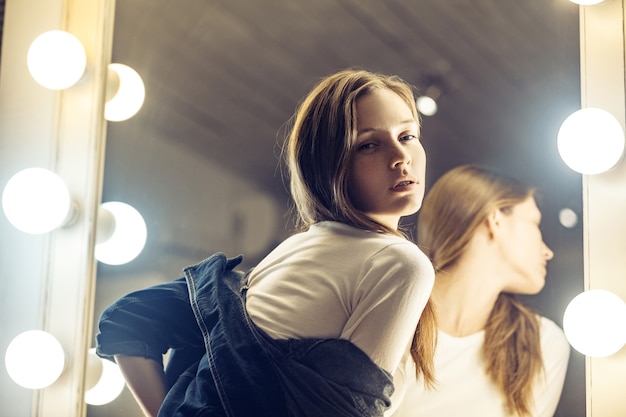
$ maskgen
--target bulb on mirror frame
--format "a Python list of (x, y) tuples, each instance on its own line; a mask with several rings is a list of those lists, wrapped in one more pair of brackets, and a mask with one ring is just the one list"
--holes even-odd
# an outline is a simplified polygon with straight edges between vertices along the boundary
[(626, 343), (626, 305), (620, 297), (609, 291), (597, 289), (585, 291), (573, 298), (566, 308), (563, 318), (563, 329), (568, 340), (572, 347), (582, 354), (592, 357), (605, 357), (613, 354), (620, 350)]
[(85, 403), (92, 405), (103, 405), (109, 403), (117, 398), (121, 393), (125, 386), (125, 381), (120, 369), (116, 364), (110, 361), (102, 359), (96, 355), (94, 348), (88, 350), (88, 357), (85, 387)]
[(69, 191), (63, 180), (56, 174), (46, 169), (40, 168), (28, 168), (17, 173), (9, 179), (3, 191), (2, 202), (4, 213), (11, 224), (23, 232), (33, 234), (40, 234), (49, 232), (63, 225), (67, 225), (73, 217), (74, 209)]
[(599, 108), (586, 108), (577, 111), (568, 116), (560, 127), (557, 138), (558, 151), (563, 161), (573, 170), (582, 174), (592, 175), (605, 172), (612, 168), (621, 160), (624, 150), (624, 132), (619, 122), (611, 113)]
[(65, 354), (59, 341), (52, 334), (39, 330), (29, 330), (18, 335), (10, 342), (5, 355), (5, 364), (8, 374), (14, 382), (23, 387), (30, 389), (39, 389), (47, 387), (56, 381), (63, 372), (65, 365)]
[(123, 64), (113, 63), (108, 66), (107, 89), (107, 100), (105, 104), (105, 119), (114, 122), (127, 120), (136, 114), (142, 106), (145, 98), (145, 87), (141, 76), (133, 69)]
[(569, 0), (573, 3), (581, 5), (593, 5), (602, 3), (608, 1), (606, 0)]
[(144, 248), (147, 238), (147, 228), (144, 220), (140, 213), (133, 207), (123, 202), (106, 202), (101, 205), (99, 209), (95, 251), (95, 256), (97, 260), (103, 263), (111, 265), (121, 265), (129, 262), (138, 256)]
[(67, 32), (59, 30), (53, 30), (41, 34), (30, 45), (27, 55), (27, 63), (28, 69), (32, 76), (40, 85), (53, 90), (66, 89), (76, 84), (83, 76), (86, 66), (86, 53), (82, 44), (75, 36)]

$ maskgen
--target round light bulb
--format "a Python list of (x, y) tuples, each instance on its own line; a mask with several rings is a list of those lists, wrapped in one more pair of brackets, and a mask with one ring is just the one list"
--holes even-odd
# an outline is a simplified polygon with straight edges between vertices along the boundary
[(88, 351), (87, 375), (87, 379), (85, 395), (85, 403), (92, 405), (101, 405), (109, 403), (117, 398), (123, 390), (125, 385), (125, 380), (121, 371), (117, 365), (110, 361), (102, 359), (96, 355), (94, 347)]
[(143, 81), (139, 74), (133, 69), (123, 64), (115, 63), (109, 64), (109, 78), (108, 82), (112, 91), (112, 97), (108, 99), (105, 105), (105, 119), (109, 121), (121, 121), (129, 119), (139, 111), (143, 104), (145, 97), (145, 89)]
[(578, 222), (578, 217), (576, 213), (572, 209), (568, 208), (563, 208), (559, 213), (559, 220), (562, 226), (568, 228), (572, 228), (576, 226)]
[(559, 130), (557, 140), (558, 150), (561, 157), (568, 166), (575, 171), (582, 174), (592, 175), (604, 172), (612, 168), (621, 160), (624, 149), (624, 132), (618, 120), (610, 113), (604, 110), (596, 108), (586, 108), (577, 111), (568, 116), (562, 124)]
[[(147, 228), (144, 220), (140, 213), (133, 207), (123, 202), (108, 202), (101, 205), (100, 210), (105, 212), (99, 214), (98, 218), (97, 243), (95, 247), (95, 256), (98, 261), (111, 265), (121, 265), (129, 262), (138, 256), (144, 248), (147, 238)], [(101, 223), (100, 219), (107, 220)]]
[(83, 45), (75, 36), (67, 32), (59, 30), (54, 30), (40, 34), (31, 44), (27, 54), (27, 63), (28, 69), (34, 79), (41, 85), (49, 89), (58, 90), (70, 87), (77, 83), (85, 72), (86, 64), (86, 54)]
[(437, 113), (438, 107), (436, 101), (432, 98), (428, 96), (424, 95), (417, 98), (416, 103), (417, 108), (419, 112), (423, 115), (428, 116), (432, 116)]
[(593, 5), (601, 3), (605, 1), (606, 0), (569, 0), (573, 3), (581, 5)]
[(583, 292), (572, 299), (565, 310), (563, 318), (563, 327), (566, 337), (573, 348), (585, 355), (592, 357), (605, 357), (613, 354), (620, 350), (626, 343), (626, 305), (620, 297), (609, 291), (597, 289)]
[(28, 168), (17, 173), (8, 181), (4, 189), (2, 199), (3, 210), (10, 223), (23, 232), (34, 234), (46, 233), (66, 223), (72, 213), (72, 204), (69, 190), (61, 178), (49, 170), (41, 168)]
[(55, 382), (63, 372), (65, 365), (65, 355), (62, 347), (58, 340), (49, 333), (39, 330), (31, 330), (20, 334), (11, 341), (6, 351), (5, 358), (5, 363), (8, 374), (14, 382), (23, 387), (31, 389), (45, 388)]

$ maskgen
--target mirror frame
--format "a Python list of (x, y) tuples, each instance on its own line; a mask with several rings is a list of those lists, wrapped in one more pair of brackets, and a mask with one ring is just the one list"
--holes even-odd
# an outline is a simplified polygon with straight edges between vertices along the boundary
[[(69, 1), (59, 0), (9, 0), (4, 11), (0, 82), (0, 182), (5, 185), (11, 176), (22, 169), (37, 166), (52, 170), (64, 180), (76, 205), (76, 219), (70, 224), (44, 235), (27, 235), (10, 226), (4, 215), (0, 216), (0, 292), (4, 295), (0, 307), (0, 316), (4, 318), (0, 332), (0, 351), (3, 357), (9, 343), (18, 334), (28, 330), (37, 329), (49, 332), (60, 342), (65, 353), (65, 368), (58, 380), (47, 388), (31, 391), (18, 386), (9, 377), (3, 365), (0, 372), (0, 415), (23, 415), (80, 417), (85, 415), (84, 386), (87, 352), (91, 344), (91, 332), (95, 287), (96, 263), (93, 254), (95, 238), (95, 221), (101, 198), (106, 130), (103, 114), (107, 68), (111, 56), (115, 1), (109, 0)], [(62, 91), (48, 90), (35, 82), (27, 69), (26, 56), (30, 44), (40, 33), (59, 28), (71, 33), (80, 40), (87, 54), (87, 68), (81, 80), (74, 86)]]
[[(626, 187), (626, 164), (623, 160), (617, 166), (605, 173), (592, 176), (583, 175), (583, 226), (585, 290), (594, 289), (610, 290), (626, 301), (626, 279), (622, 276), (626, 270), (626, 239), (617, 237), (616, 233), (625, 226), (626, 199), (619, 197), (619, 187)], [(624, 56), (626, 49), (624, 35), (626, 16), (626, 0), (608, 0), (596, 6), (581, 6), (580, 15), (581, 55), (581, 107), (598, 107), (613, 113), (624, 129), (626, 109), (625, 83)], [(610, 417), (626, 410), (626, 397), (615, 388), (626, 385), (626, 347), (617, 353), (605, 358), (586, 358), (586, 412), (588, 417)]]
[[(74, 197), (80, 202), (80, 216), (73, 225), (42, 237), (25, 236), (13, 230), (3, 216), (0, 222), (0, 243), (11, 250), (10, 258), (4, 251), (0, 265), (0, 289), (5, 294), (21, 294), (15, 301), (0, 304), (0, 314), (12, 320), (4, 320), (0, 334), (0, 348), (3, 352), (15, 332), (37, 327), (53, 332), (58, 337), (67, 353), (69, 362), (61, 379), (51, 387), (26, 395), (9, 380), (4, 367), (0, 374), (0, 389), (3, 407), (31, 411), (32, 415), (84, 416), (86, 408), (82, 400), (85, 363), (93, 313), (93, 290), (95, 278), (93, 251), (97, 207), (100, 201), (106, 124), (102, 115), (107, 66), (110, 61), (113, 28), (114, 0), (92, 0), (88, 2), (67, 2), (60, 0), (21, 0), (9, 2), (5, 11), (0, 79), (0, 137), (4, 138), (0, 150), (0, 180), (4, 184), (16, 170), (37, 164), (51, 167), (66, 180)], [(585, 289), (604, 288), (626, 299), (626, 280), (620, 275), (626, 268), (626, 239), (615, 239), (615, 231), (625, 224), (626, 200), (615, 195), (617, 187), (626, 185), (626, 164), (622, 162), (609, 172), (595, 176), (583, 176)], [(609, 0), (597, 6), (581, 6), (581, 79), (583, 107), (603, 107), (625, 124), (624, 59), (625, 0)], [(80, 84), (62, 93), (45, 91), (32, 83), (25, 66), (25, 53), (29, 43), (37, 34), (53, 28), (62, 28), (75, 34), (81, 39), (88, 53), (88, 72)], [(626, 398), (616, 388), (626, 383), (626, 348), (609, 358), (586, 358), (587, 417), (610, 417), (618, 410), (626, 410)], [(19, 117), (22, 110), (28, 117)]]

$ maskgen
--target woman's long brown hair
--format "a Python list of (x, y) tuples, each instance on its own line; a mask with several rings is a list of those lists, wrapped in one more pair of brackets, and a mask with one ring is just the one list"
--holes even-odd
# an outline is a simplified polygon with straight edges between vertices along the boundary
[[(534, 194), (534, 189), (526, 184), (487, 168), (474, 165), (464, 165), (447, 172), (435, 183), (425, 198), (418, 219), (418, 243), (431, 260), (437, 272), (444, 271), (458, 261), (479, 225), (497, 208), (506, 214), (515, 206)], [(522, 416), (528, 416), (532, 407), (532, 387), (544, 369), (540, 343), (540, 318), (533, 310), (526, 306), (513, 294), (501, 293), (490, 314), (485, 330), (483, 353), (486, 372), (504, 396), (509, 412)]]
[[(345, 69), (322, 79), (302, 101), (291, 120), (292, 125), (283, 149), (283, 156), (287, 164), (291, 195), (294, 201), (297, 215), (296, 226), (297, 230), (305, 230), (317, 222), (328, 220), (341, 222), (370, 231), (388, 233), (407, 238), (401, 231), (382, 225), (355, 208), (349, 195), (348, 178), (348, 162), (352, 155), (357, 129), (356, 100), (378, 89), (386, 89), (397, 93), (410, 108), (417, 123), (421, 120), (416, 109), (413, 87), (397, 76), (390, 76), (359, 69)], [(412, 352), (416, 362), (417, 373), (424, 375), (426, 381), (432, 382), (433, 375), (436, 326), (431, 302), (429, 301), (419, 321), (413, 342)]]

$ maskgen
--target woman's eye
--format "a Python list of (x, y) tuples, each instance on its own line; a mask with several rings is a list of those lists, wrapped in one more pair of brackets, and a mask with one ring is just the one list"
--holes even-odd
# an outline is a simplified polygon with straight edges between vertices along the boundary
[(405, 134), (407, 135), (403, 135), (400, 137), (400, 141), (407, 141), (415, 139), (417, 139), (417, 136), (412, 134)]
[(372, 149), (375, 145), (372, 143), (364, 143), (360, 145), (359, 145), (357, 149), (360, 150), (365, 150)]

